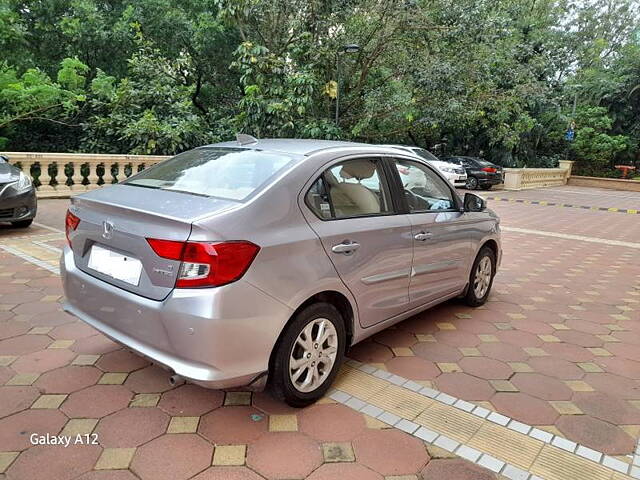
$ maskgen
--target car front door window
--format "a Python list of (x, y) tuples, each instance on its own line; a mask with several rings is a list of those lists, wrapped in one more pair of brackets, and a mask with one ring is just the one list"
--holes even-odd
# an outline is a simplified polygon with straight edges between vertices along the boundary
[(395, 163), (409, 208), (410, 213), (433, 211), (451, 210), (455, 208), (455, 204), (451, 190), (445, 180), (441, 178), (427, 166), (410, 160), (396, 159)]

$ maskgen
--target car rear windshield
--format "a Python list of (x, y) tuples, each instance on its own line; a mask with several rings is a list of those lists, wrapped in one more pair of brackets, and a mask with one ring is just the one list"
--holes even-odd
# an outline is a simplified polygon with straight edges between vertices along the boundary
[(197, 195), (216, 197), (233, 200), (242, 201), (265, 186), (269, 180), (293, 162), (294, 158), (285, 154), (238, 148), (201, 148), (188, 151), (171, 158), (143, 171), (123, 183), (134, 186), (175, 191)]
[(474, 159), (475, 162), (479, 165), (483, 167), (487, 167), (492, 166), (494, 165), (492, 163), (485, 160), (479, 159)]

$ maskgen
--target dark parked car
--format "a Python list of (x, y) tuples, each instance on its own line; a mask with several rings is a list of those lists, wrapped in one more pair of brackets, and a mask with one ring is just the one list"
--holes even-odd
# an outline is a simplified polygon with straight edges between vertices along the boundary
[(20, 228), (25, 228), (30, 226), (36, 214), (37, 204), (35, 187), (29, 175), (25, 174), (18, 168), (10, 164), (6, 156), (0, 155), (0, 222), (9, 222), (14, 226)]
[(476, 157), (462, 156), (443, 157), (441, 160), (463, 166), (465, 168), (467, 176), (466, 184), (466, 188), (471, 189), (479, 188), (488, 190), (493, 186), (503, 182), (503, 176), (502, 167), (482, 159)]

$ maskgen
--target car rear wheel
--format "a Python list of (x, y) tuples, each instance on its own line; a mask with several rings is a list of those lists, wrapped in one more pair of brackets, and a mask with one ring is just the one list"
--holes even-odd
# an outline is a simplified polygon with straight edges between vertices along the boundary
[(13, 222), (12, 221), (12, 225), (17, 228), (27, 228), (32, 224), (33, 220), (34, 219), (27, 219), (29, 220), (25, 220)]
[(476, 189), (478, 186), (478, 180), (476, 177), (470, 176), (469, 176), (466, 181), (466, 188), (472, 190)]
[(275, 396), (293, 407), (304, 407), (316, 401), (326, 393), (336, 376), (344, 355), (346, 336), (343, 318), (335, 307), (327, 303), (317, 303), (309, 306), (298, 313), (287, 327), (276, 347), (270, 375), (270, 385)]
[(475, 307), (482, 305), (486, 302), (490, 292), (495, 274), (496, 258), (494, 251), (488, 247), (483, 247), (478, 254), (474, 262), (470, 276), (466, 294), (464, 298), (465, 302), (470, 306)]

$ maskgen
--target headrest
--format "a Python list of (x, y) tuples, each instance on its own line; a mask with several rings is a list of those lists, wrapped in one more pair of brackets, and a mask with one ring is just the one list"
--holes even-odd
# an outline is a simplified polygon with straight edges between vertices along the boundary
[(340, 175), (341, 177), (346, 179), (351, 178), (356, 178), (358, 181), (372, 177), (376, 168), (374, 161), (362, 159), (363, 160), (353, 160), (348, 162), (341, 168)]

